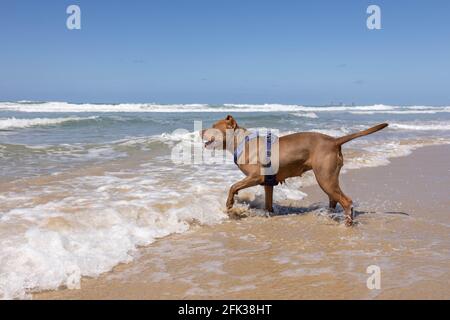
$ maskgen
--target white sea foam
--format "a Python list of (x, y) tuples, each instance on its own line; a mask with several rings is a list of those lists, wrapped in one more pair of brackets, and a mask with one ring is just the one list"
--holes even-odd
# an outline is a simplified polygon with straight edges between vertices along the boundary
[(313, 118), (311, 119), (318, 118), (317, 114), (313, 112), (299, 112), (295, 113), (291, 113), (291, 115), (298, 117)]
[(199, 132), (184, 130), (186, 129), (178, 129), (171, 133), (163, 133), (159, 135), (154, 136), (154, 138), (158, 139), (164, 142), (178, 142), (182, 141), (201, 142), (201, 138), (200, 137)]
[[(198, 183), (193, 183), (191, 179), (197, 174), (172, 167), (171, 172), (178, 178), (174, 180), (167, 179), (167, 172), (158, 169), (162, 166), (154, 163), (152, 167), (143, 168), (140, 172), (130, 172), (131, 178), (113, 174), (105, 176), (86, 176), (37, 187), (26, 191), (2, 193), (2, 206), (0, 213), (2, 245), (0, 249), (0, 298), (26, 298), (28, 292), (57, 288), (62, 285), (71, 288), (79, 288), (81, 275), (94, 277), (113, 268), (118, 263), (131, 261), (137, 246), (148, 245), (156, 239), (167, 235), (186, 231), (191, 223), (210, 224), (219, 222), (226, 217), (223, 208), (223, 195), (227, 193), (224, 184), (200, 182), (207, 178), (199, 171)], [(49, 200), (43, 203), (39, 200), (43, 193)]]
[(239, 108), (242, 110), (248, 109), (250, 110), (263, 108), (268, 111), (294, 111), (317, 112), (337, 112), (341, 111), (364, 110), (391, 110), (396, 108), (395, 106), (391, 106), (379, 104), (375, 105), (365, 106), (312, 106), (294, 105), (272, 104), (265, 104), (261, 105), (251, 104), (225, 104), (224, 106), (228, 108)]
[[(344, 156), (345, 159), (344, 164), (344, 170), (349, 169), (357, 169), (369, 167), (375, 167), (388, 165), (390, 163), (390, 159), (407, 156), (411, 154), (415, 150), (422, 147), (436, 145), (450, 144), (450, 139), (446, 138), (437, 138), (433, 139), (423, 140), (395, 141), (382, 141), (359, 144), (360, 155), (350, 157)], [(346, 153), (344, 149), (344, 154)]]
[(351, 114), (362, 115), (386, 114), (396, 114), (400, 115), (413, 114), (433, 114), (441, 112), (450, 112), (449, 110), (442, 109), (430, 110), (416, 110), (406, 109), (404, 110), (399, 110), (373, 111), (350, 111)]
[(350, 132), (348, 129), (341, 127), (343, 128), (337, 129), (313, 129), (308, 131), (311, 132), (316, 132), (320, 133), (334, 137), (340, 137), (345, 135), (349, 133)]
[(418, 122), (414, 123), (391, 123), (389, 128), (402, 130), (423, 131), (443, 131), (450, 130), (450, 122), (427, 122), (425, 123)]
[(4, 110), (26, 112), (124, 112), (304, 112), (313, 117), (311, 112), (383, 112), (392, 111), (405, 112), (413, 110), (450, 112), (450, 107), (416, 106), (393, 106), (380, 104), (364, 106), (308, 106), (288, 104), (228, 104), (220, 105), (198, 104), (173, 104), (139, 103), (107, 104), (78, 104), (63, 102), (52, 102), (36, 103), (28, 102), (24, 103), (4, 102), (0, 104), (0, 111)]
[(64, 112), (106, 112), (110, 113), (117, 112), (158, 112), (156, 113), (166, 112), (170, 113), (177, 112), (275, 112), (303, 110), (304, 106), (275, 104), (233, 105), (228, 104), (222, 105), (194, 104), (164, 104), (148, 103), (134, 104), (130, 103), (120, 104), (76, 104), (64, 102), (46, 102), (44, 103), (0, 103), (0, 110), (4, 110), (26, 112), (53, 112), (57, 113)]
[(91, 117), (76, 117), (54, 118), (38, 118), (28, 119), (6, 118), (0, 119), (0, 130), (20, 128), (24, 128), (36, 126), (44, 126), (60, 124), (68, 122), (73, 122), (77, 121), (90, 120), (96, 119), (98, 117), (93, 116)]
[(396, 114), (400, 115), (417, 114), (427, 114), (446, 113), (450, 113), (450, 107), (446, 106), (437, 107), (435, 106), (386, 106), (386, 108), (374, 109), (368, 108), (370, 109), (348, 109), (349, 113), (357, 115), (363, 115), (386, 114)]

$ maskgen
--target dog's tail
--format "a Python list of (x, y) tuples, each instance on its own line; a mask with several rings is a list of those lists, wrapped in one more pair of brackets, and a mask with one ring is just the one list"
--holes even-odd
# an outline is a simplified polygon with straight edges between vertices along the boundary
[(356, 138), (368, 135), (383, 129), (384, 128), (388, 126), (388, 124), (387, 123), (384, 123), (377, 125), (366, 130), (358, 132), (348, 135), (338, 138), (335, 141), (337, 146), (341, 146), (341, 145), (350, 141)]

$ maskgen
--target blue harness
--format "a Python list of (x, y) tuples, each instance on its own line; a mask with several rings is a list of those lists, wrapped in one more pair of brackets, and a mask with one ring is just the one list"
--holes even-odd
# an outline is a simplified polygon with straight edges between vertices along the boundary
[[(269, 131), (266, 137), (266, 163), (261, 166), (267, 169), (270, 169), (272, 165), (271, 160), (272, 152), (271, 147), (272, 149), (272, 144), (276, 142), (277, 136), (273, 134)], [(234, 161), (237, 166), (238, 164), (238, 160), (242, 154), (247, 143), (252, 140), (260, 137), (259, 132), (255, 131), (245, 137), (243, 141), (238, 145), (234, 153)], [(278, 182), (276, 178), (276, 174), (264, 174), (264, 185), (269, 186), (274, 186), (278, 184)]]

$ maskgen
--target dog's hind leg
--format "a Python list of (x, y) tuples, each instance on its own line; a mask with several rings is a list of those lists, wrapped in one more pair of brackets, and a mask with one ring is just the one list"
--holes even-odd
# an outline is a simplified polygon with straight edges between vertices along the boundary
[[(329, 196), (330, 200), (330, 208), (335, 208), (338, 202), (343, 207), (345, 214), (345, 224), (350, 227), (353, 223), (353, 204), (352, 199), (345, 195), (340, 188), (337, 181), (324, 181), (320, 178), (317, 178), (319, 185), (325, 193)], [(318, 177), (318, 175), (315, 176)]]
[(338, 203), (343, 207), (345, 214), (345, 224), (350, 227), (353, 223), (353, 204), (352, 199), (344, 194), (340, 188), (339, 183), (339, 174), (341, 166), (340, 162), (330, 156), (330, 160), (328, 162), (322, 163), (320, 167), (313, 168), (314, 173), (316, 177), (318, 183), (321, 188), (328, 196), (330, 200), (330, 207), (334, 206)]
[(269, 186), (265, 185), (264, 187), (265, 191), (265, 209), (270, 213), (274, 212), (273, 211), (273, 186)]
[(340, 190), (340, 195), (339, 193), (340, 198), (339, 202), (344, 209), (345, 215), (345, 222), (346, 226), (352, 226), (353, 224), (353, 216), (354, 214), (353, 203), (352, 199), (347, 196), (341, 191)]

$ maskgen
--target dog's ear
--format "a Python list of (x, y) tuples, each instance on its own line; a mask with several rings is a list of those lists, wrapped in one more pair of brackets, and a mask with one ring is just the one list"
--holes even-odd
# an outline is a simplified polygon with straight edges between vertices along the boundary
[(232, 129), (236, 129), (238, 127), (237, 123), (234, 118), (230, 115), (227, 115), (226, 119), (227, 127), (227, 128)]

